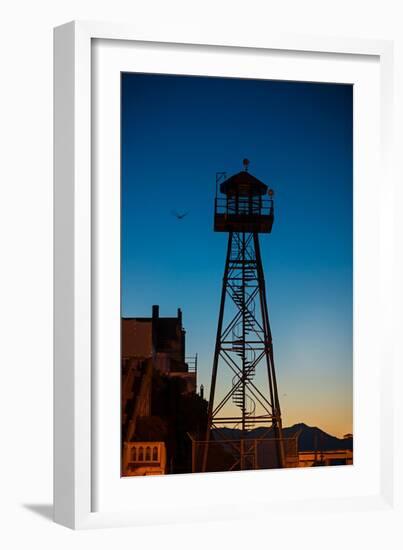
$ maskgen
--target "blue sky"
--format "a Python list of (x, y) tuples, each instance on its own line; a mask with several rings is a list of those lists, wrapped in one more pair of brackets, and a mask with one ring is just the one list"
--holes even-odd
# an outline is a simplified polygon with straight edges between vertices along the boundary
[[(352, 86), (346, 85), (200, 77), (134, 74), (122, 74), (122, 316), (149, 316), (152, 304), (160, 304), (160, 316), (174, 316), (178, 307), (182, 308), (184, 325), (187, 331), (187, 354), (199, 353), (199, 382), (209, 387), (227, 235), (213, 232), (213, 212), (216, 171), (225, 171), (230, 175), (241, 170), (244, 156), (251, 160), (250, 172), (275, 190), (275, 220), (272, 233), (260, 237), (266, 279), (280, 397), (285, 425), (301, 422), (318, 426), (337, 436), (352, 430)], [(189, 211), (188, 216), (179, 222), (172, 214), (172, 210)]]

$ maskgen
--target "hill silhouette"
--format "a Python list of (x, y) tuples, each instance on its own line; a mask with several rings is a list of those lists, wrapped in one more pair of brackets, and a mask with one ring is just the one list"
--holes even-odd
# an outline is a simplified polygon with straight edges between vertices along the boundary
[[(307, 451), (320, 450), (325, 451), (353, 449), (353, 438), (342, 439), (329, 434), (317, 427), (313, 427), (309, 426), (304, 423), (298, 423), (289, 427), (283, 428), (283, 437), (286, 439), (296, 437), (298, 438), (298, 451)], [(248, 432), (246, 437), (249, 439), (260, 439), (265, 432), (264, 439), (268, 439), (273, 438), (273, 430), (262, 427), (258, 427)], [(213, 435), (215, 439), (221, 439), (217, 432), (214, 436), (214, 431), (220, 431), (223, 436), (227, 439), (240, 439), (241, 431), (242, 430), (224, 427), (213, 430)]]

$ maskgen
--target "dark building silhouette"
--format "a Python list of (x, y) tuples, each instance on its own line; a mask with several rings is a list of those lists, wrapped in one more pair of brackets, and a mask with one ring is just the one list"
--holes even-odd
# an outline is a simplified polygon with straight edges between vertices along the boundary
[[(182, 322), (182, 312), (178, 308), (176, 317), (159, 317), (159, 305), (153, 305), (151, 317), (122, 318), (121, 347), (121, 366), (122, 410), (121, 414), (123, 451), (122, 470), (123, 475), (145, 475), (153, 473), (165, 473), (166, 451), (164, 441), (153, 440), (152, 433), (161, 433), (160, 410), (156, 412), (153, 408), (153, 383), (158, 379), (160, 385), (168, 386), (170, 381), (184, 395), (195, 393), (197, 377), (197, 358), (192, 358), (187, 364), (185, 354), (185, 332)], [(154, 443), (154, 447), (139, 442), (138, 433), (141, 425), (149, 426), (148, 442)], [(146, 458), (156, 456), (155, 462)], [(158, 453), (152, 453), (153, 448), (158, 448)]]
[(151, 317), (122, 318), (122, 376), (126, 379), (130, 370), (137, 370), (140, 365), (148, 361), (152, 361), (155, 369), (164, 374), (174, 377), (179, 377), (186, 382), (186, 388), (188, 392), (195, 391), (196, 387), (197, 363), (194, 365), (194, 357), (190, 366), (186, 361), (185, 352), (185, 338), (186, 332), (183, 327), (181, 309), (177, 309), (177, 317), (159, 317), (159, 305), (153, 305)]

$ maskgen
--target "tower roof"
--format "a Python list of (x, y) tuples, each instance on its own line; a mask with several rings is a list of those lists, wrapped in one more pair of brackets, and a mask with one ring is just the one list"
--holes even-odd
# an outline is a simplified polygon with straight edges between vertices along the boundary
[(220, 186), (221, 193), (232, 195), (232, 194), (243, 195), (262, 195), (267, 194), (268, 186), (252, 175), (248, 171), (244, 170), (226, 179)]

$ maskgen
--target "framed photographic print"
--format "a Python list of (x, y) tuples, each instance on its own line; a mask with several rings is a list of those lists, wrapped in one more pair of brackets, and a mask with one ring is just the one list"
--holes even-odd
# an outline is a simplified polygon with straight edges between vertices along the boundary
[(385, 244), (394, 235), (387, 216), (394, 203), (390, 171), (392, 46), (389, 42), (277, 36), (222, 41), (212, 36), (199, 43), (186, 36), (151, 37), (125, 26), (94, 23), (71, 23), (55, 29), (55, 521), (76, 528), (199, 519), (248, 517), (295, 510), (308, 499), (313, 513), (342, 509), (370, 511), (393, 508), (392, 430), (384, 421), (394, 413), (389, 395), (393, 364), (388, 298), (392, 252)]

